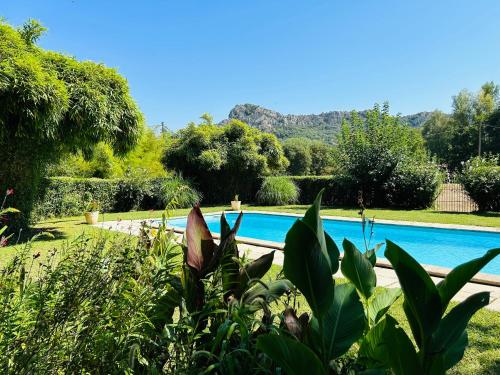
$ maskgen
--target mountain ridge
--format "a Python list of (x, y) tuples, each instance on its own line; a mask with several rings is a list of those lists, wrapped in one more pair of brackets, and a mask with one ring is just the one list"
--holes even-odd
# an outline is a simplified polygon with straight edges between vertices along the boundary
[[(343, 119), (351, 119), (351, 111), (335, 111), (323, 112), (319, 114), (284, 114), (258, 105), (246, 103), (248, 104), (239, 104), (232, 108), (227, 118), (220, 123), (224, 124), (233, 119), (237, 119), (263, 131), (275, 134), (280, 139), (284, 139), (294, 137), (305, 137), (313, 139), (319, 139), (329, 143), (334, 143), (335, 135), (339, 130)], [(420, 127), (429, 117), (432, 112), (423, 112), (401, 116), (402, 121), (413, 127)], [(365, 118), (368, 110), (356, 111), (361, 118)]]

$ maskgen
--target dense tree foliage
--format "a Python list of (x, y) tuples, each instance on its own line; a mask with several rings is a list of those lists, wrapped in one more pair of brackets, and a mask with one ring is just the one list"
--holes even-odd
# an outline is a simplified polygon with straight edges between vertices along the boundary
[(428, 157), (424, 145), (424, 141), (419, 131), (402, 123), (399, 118), (389, 115), (389, 105), (385, 104), (382, 109), (376, 104), (373, 110), (368, 111), (365, 122), (354, 113), (350, 122), (345, 121), (339, 134), (336, 152), (340, 170), (351, 182), (353, 187), (352, 194), (360, 193), (365, 204), (374, 205), (384, 205), (386, 195), (384, 191), (389, 180), (398, 165), (408, 163), (419, 163), (424, 164), (428, 162)]
[(479, 154), (479, 146), (481, 142), (481, 154), (491, 153), (496, 154), (500, 153), (500, 114), (499, 87), (491, 81), (483, 85), (477, 94), (473, 94), (466, 90), (462, 90), (459, 94), (453, 97), (453, 111), (450, 117), (437, 110), (424, 125), (423, 133), (427, 146), (431, 153), (452, 170), (460, 169), (465, 161)]
[(286, 157), (290, 163), (287, 169), (287, 173), (291, 175), (301, 176), (302, 175), (324, 175), (331, 174), (334, 168), (333, 147), (320, 141), (315, 141), (304, 138), (289, 138), (283, 143), (283, 147)]
[(93, 149), (90, 155), (85, 155), (81, 152), (71, 153), (67, 155), (59, 161), (50, 165), (46, 174), (52, 176), (85, 177), (108, 178), (117, 178), (133, 176), (158, 177), (165, 176), (166, 172), (161, 162), (161, 158), (170, 139), (168, 132), (157, 135), (151, 128), (145, 128), (136, 146), (124, 155), (116, 155), (110, 146), (102, 142), (96, 145)]
[(87, 151), (103, 140), (119, 153), (129, 150), (137, 141), (141, 130), (142, 116), (130, 95), (127, 82), (113, 69), (88, 61), (80, 62), (73, 58), (57, 53), (43, 50), (34, 44), (44, 30), (35, 22), (30, 22), (18, 31), (2, 21), (0, 28), (0, 148), (4, 157), (0, 169), (0, 191), (12, 186), (16, 191), (14, 204), (24, 212), (24, 223), (28, 219), (37, 190), (42, 172), (48, 163), (59, 158), (66, 151), (82, 150)]
[(233, 120), (224, 126), (216, 126), (205, 118), (202, 123), (198, 125), (191, 123), (175, 135), (172, 145), (167, 148), (163, 160), (166, 168), (174, 170), (198, 184), (199, 189), (203, 194), (205, 200), (211, 202), (226, 202), (237, 193), (244, 199), (252, 199), (258, 184), (257, 179), (261, 176), (276, 174), (283, 172), (288, 164), (280, 144), (275, 136), (255, 129), (238, 120)]

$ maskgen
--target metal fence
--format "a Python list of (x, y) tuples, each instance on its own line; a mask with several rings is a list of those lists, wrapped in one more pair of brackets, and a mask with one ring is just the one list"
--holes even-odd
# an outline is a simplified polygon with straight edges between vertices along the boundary
[(440, 192), (434, 204), (434, 209), (438, 211), (457, 212), (467, 212), (465, 213), (476, 211), (478, 208), (477, 204), (471, 199), (461, 184), (457, 183), (447, 183), (442, 185)]

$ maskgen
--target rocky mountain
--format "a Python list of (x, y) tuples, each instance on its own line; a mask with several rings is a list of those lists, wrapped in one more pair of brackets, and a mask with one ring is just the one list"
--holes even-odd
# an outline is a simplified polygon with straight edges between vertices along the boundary
[[(278, 138), (283, 139), (294, 137), (306, 137), (312, 139), (319, 139), (329, 143), (333, 143), (335, 139), (335, 135), (338, 131), (344, 118), (349, 120), (351, 116), (351, 112), (347, 111), (332, 111), (319, 114), (302, 115), (282, 114), (278, 112), (252, 104), (245, 104), (241, 105), (236, 105), (230, 112), (228, 118), (221, 123), (225, 123), (231, 119), (239, 119), (258, 129), (275, 134)], [(412, 127), (419, 127), (427, 120), (432, 112), (421, 112), (414, 114), (405, 116), (401, 116), (402, 120)], [(365, 118), (367, 110), (358, 112), (359, 116)]]

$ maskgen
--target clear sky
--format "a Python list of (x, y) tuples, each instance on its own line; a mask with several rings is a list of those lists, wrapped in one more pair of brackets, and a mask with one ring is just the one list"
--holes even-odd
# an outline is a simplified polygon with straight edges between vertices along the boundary
[(450, 110), (451, 96), (464, 88), (476, 91), (484, 81), (493, 80), (500, 83), (500, 0), (387, 1), (383, 0), (334, 1), (236, 0), (229, 1), (85, 0), (0, 0), (0, 15), (15, 26), (30, 18), (39, 19), (49, 30), (40, 42), (40, 46), (113, 66), (128, 79), (133, 94), (150, 125), (164, 121), (172, 129), (183, 127), (187, 122), (195, 120), (204, 112), (212, 113), (217, 121), (224, 118), (236, 103), (254, 103), (285, 113), (318, 113), (331, 110), (367, 109), (377, 102), (390, 101), (392, 112), (406, 114), (432, 109)]

